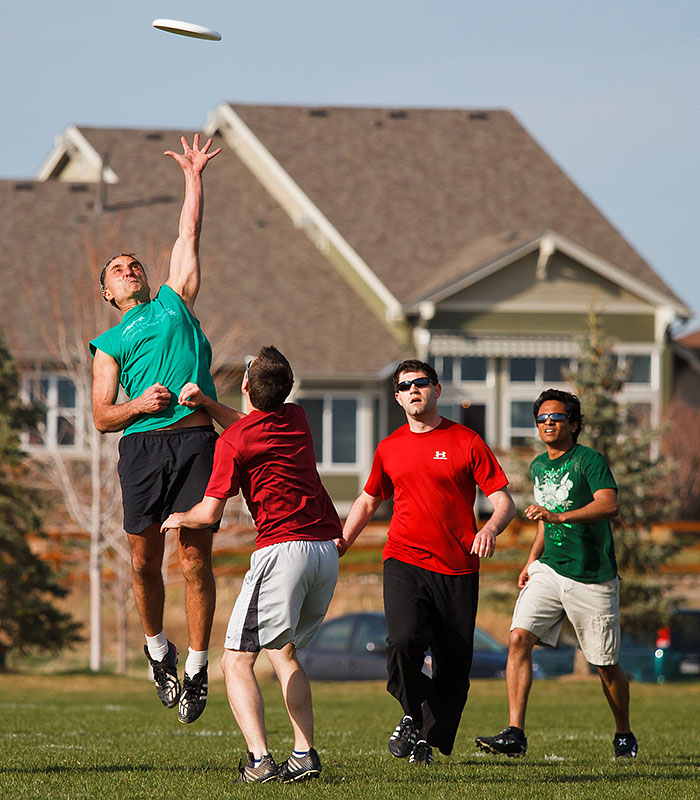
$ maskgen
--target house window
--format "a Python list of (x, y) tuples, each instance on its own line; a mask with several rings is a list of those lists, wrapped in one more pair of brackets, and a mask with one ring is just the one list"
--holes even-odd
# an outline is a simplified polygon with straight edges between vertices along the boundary
[(533, 402), (530, 400), (515, 400), (510, 402), (510, 446), (525, 446), (530, 445), (535, 434), (533, 430), (534, 423), (533, 412)]
[(318, 465), (324, 467), (346, 465), (356, 465), (358, 461), (358, 413), (359, 403), (356, 397), (344, 395), (324, 395), (315, 397), (311, 396), (296, 399), (296, 401), (305, 411), (313, 437), (315, 457)]
[(626, 382), (630, 384), (651, 384), (651, 355), (643, 354), (627, 354), (624, 361), (627, 371), (627, 377)]
[(79, 439), (80, 407), (79, 394), (73, 381), (65, 375), (46, 373), (38, 373), (27, 376), (24, 381), (24, 399), (41, 413), (36, 426), (25, 435), (24, 444), (30, 450), (78, 450), (81, 444)]
[(486, 357), (474, 356), (457, 357), (453, 356), (430, 356), (428, 362), (436, 369), (441, 385), (465, 383), (485, 384), (489, 381), (491, 369), (490, 359)]
[(509, 361), (509, 376), (510, 382), (535, 382), (537, 375), (537, 359), (533, 358), (511, 358)]

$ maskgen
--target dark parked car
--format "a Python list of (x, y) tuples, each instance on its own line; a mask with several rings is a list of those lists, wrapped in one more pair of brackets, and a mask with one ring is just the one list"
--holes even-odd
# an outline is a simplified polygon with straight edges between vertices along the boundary
[[(319, 680), (361, 680), (386, 679), (386, 640), (387, 632), (385, 616), (380, 611), (349, 614), (329, 620), (322, 625), (316, 635), (306, 648), (299, 651), (298, 657), (309, 678)], [(504, 678), (507, 655), (507, 648), (483, 630), (475, 628), (474, 654), (470, 678)], [(573, 671), (573, 648), (566, 648), (566, 653), (557, 649), (549, 670), (539, 660), (539, 654), (534, 658), (533, 669), (536, 678)], [(423, 669), (429, 675), (431, 668), (431, 656), (427, 652)]]

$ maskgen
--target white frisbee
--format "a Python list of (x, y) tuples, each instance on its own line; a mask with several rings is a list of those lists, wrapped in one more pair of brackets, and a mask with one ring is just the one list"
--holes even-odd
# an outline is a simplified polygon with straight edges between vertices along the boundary
[(222, 35), (214, 29), (189, 22), (169, 19), (157, 19), (152, 22), (153, 27), (167, 32), (184, 36), (213, 41), (218, 41), (222, 39)]

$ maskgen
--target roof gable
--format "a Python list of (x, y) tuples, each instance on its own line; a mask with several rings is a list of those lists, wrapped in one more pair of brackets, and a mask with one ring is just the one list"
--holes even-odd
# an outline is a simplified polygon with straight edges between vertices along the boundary
[(303, 190), (395, 297), (406, 304), (427, 293), (437, 272), (450, 268), (473, 243), (500, 236), (511, 230), (517, 238), (552, 229), (676, 304), (682, 305), (673, 292), (543, 150), (507, 110), (482, 111), (425, 109), (275, 107), (232, 104), (234, 110), (296, 183)]

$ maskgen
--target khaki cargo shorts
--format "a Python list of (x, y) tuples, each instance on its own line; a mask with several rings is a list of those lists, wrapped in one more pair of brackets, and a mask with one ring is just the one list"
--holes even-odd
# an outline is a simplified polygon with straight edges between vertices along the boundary
[(597, 667), (618, 664), (620, 641), (619, 578), (601, 583), (588, 584), (561, 576), (549, 566), (536, 560), (528, 568), (529, 580), (518, 596), (513, 614), (511, 629), (522, 628), (537, 636), (539, 644), (556, 647), (564, 617), (568, 618), (574, 628), (582, 651), (587, 661)]

